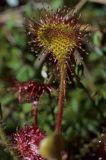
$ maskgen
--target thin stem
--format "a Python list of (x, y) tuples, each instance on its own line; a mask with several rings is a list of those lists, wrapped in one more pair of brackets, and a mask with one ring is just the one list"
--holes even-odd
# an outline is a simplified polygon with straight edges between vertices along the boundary
[(89, 89), (93, 92), (96, 92), (97, 90), (95, 85), (93, 81), (89, 71), (88, 72), (88, 68), (87, 68), (85, 63), (82, 59), (80, 55), (77, 50), (74, 52), (74, 56), (77, 62), (78, 63), (82, 63), (84, 67), (84, 75), (87, 80)]
[(32, 115), (34, 118), (34, 125), (37, 126), (38, 126), (38, 101), (34, 101), (33, 103), (32, 101)]
[[(81, 0), (75, 5), (74, 9), (75, 7), (74, 11), (74, 15), (75, 14), (79, 13), (82, 8), (87, 2), (89, 0)], [(72, 9), (68, 14), (64, 16), (64, 19), (66, 19), (72, 16)]]
[(57, 117), (55, 118), (57, 118), (56, 121), (56, 125), (55, 132), (56, 134), (60, 134), (61, 130), (62, 120), (64, 105), (65, 93), (66, 88), (65, 73), (65, 65), (63, 64), (61, 65), (60, 66), (60, 81), (59, 92), (58, 107)]
[(13, 159), (14, 160), (18, 160), (16, 155), (14, 151), (13, 152), (13, 148), (12, 148), (10, 143), (7, 137), (2, 128), (1, 123), (0, 126), (0, 136), (2, 141), (6, 148), (9, 152)]

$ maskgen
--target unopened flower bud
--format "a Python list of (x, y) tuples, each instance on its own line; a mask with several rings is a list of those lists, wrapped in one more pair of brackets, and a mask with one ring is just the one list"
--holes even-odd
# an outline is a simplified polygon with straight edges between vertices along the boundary
[(61, 135), (60, 135), (53, 134), (43, 139), (40, 144), (40, 153), (41, 155), (49, 160), (56, 159), (61, 159), (61, 152), (63, 148), (63, 140)]

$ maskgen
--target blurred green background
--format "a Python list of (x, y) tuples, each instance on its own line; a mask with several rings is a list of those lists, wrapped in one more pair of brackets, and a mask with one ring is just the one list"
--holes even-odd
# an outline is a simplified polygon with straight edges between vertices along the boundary
[[(106, 132), (106, 64), (106, 1), (100, 1), (94, 2), (89, 0), (80, 8), (79, 13), (81, 13), (81, 18), (84, 23), (91, 25), (90, 32), (89, 41), (85, 45), (88, 55), (84, 55), (84, 61), (89, 71), (96, 88), (96, 93), (88, 90), (88, 92), (91, 97), (95, 94), (95, 98), (94, 103), (82, 87), (79, 87), (76, 81), (72, 80), (72, 86), (67, 88), (67, 97), (66, 97), (64, 113), (62, 128), (62, 134), (64, 135), (66, 143), (66, 151), (68, 154), (68, 159), (75, 160), (97, 160), (99, 156), (98, 146), (99, 140), (101, 133)], [(46, 8), (49, 4), (53, 9), (57, 9), (65, 5), (69, 7), (73, 7), (77, 5), (80, 1), (76, 0), (49, 0), (44, 1), (42, 6), (42, 1), (38, 0), (0, 0), (0, 95), (1, 109), (0, 113), (3, 114), (2, 120), (1, 124), (4, 129), (6, 134), (9, 136), (15, 132), (17, 127), (21, 127), (27, 124), (31, 124), (32, 120), (31, 112), (31, 104), (29, 103), (19, 104), (18, 102), (17, 95), (13, 93), (11, 88), (8, 92), (8, 89), (13, 84), (11, 79), (15, 78), (20, 81), (33, 80), (37, 80), (38, 82), (42, 82), (46, 81), (46, 78), (42, 76), (42, 73), (49, 72), (49, 67), (45, 64), (38, 69), (35, 55), (31, 52), (27, 42), (24, 23), (24, 17), (32, 15), (32, 11), (37, 12), (36, 9), (45, 6)], [(53, 132), (55, 121), (55, 116), (57, 104), (57, 94), (53, 93), (52, 97), (52, 101), (50, 101), (47, 94), (45, 94), (41, 97), (39, 107), (39, 126), (49, 133)], [(3, 146), (2, 141), (0, 141), (0, 160), (7, 160), (12, 159), (8, 153)], [(87, 81), (87, 77), (82, 76), (81, 79), (86, 87)], [(82, 5), (83, 1), (81, 1), (80, 5)]]

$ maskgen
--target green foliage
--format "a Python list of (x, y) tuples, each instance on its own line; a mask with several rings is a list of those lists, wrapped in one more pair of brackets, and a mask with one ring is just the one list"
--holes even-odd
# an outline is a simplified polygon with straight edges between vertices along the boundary
[(63, 3), (63, 0), (60, 0), (56, 1), (58, 0), (53, 0), (51, 6), (52, 4), (52, 8), (56, 10), (57, 9), (60, 7), (62, 7)]

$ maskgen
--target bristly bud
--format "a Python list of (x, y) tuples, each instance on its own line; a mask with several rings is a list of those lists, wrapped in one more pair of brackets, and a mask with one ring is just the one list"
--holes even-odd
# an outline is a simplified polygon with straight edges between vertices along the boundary
[(51, 53), (48, 55), (52, 55), (52, 56), (58, 63), (59, 64), (65, 63), (66, 59), (72, 54), (74, 49), (77, 48), (81, 48), (81, 42), (85, 34), (85, 28), (82, 29), (82, 26), (79, 21), (73, 13), (72, 16), (73, 17), (69, 17), (65, 18), (68, 10), (69, 13), (70, 11), (70, 9), (66, 9), (65, 7), (65, 10), (61, 11), (63, 10), (57, 11), (55, 14), (53, 11), (41, 10), (42, 15), (44, 15), (40, 18), (39, 22), (37, 22), (33, 20), (28, 20), (26, 23), (27, 28), (28, 32), (28, 35), (31, 46), (33, 46), (39, 53), (39, 49), (42, 50), (44, 50), (44, 53)]
[(39, 83), (35, 81), (27, 81), (21, 82), (14, 79), (10, 81), (12, 82), (12, 87), (10, 87), (10, 89), (13, 88), (11, 89), (17, 92), (18, 92), (18, 99), (20, 103), (27, 102), (33, 102), (38, 101), (41, 95), (45, 92), (47, 92), (50, 98), (51, 94), (51, 86), (43, 83)]
[(43, 140), (45, 137), (45, 133), (41, 131), (38, 127), (34, 126), (25, 126), (25, 127), (21, 129), (16, 133), (14, 137), (15, 141), (15, 147), (17, 151), (18, 151), (20, 156), (21, 156), (23, 160), (44, 160), (44, 159), (39, 153), (39, 145), (42, 139)]

